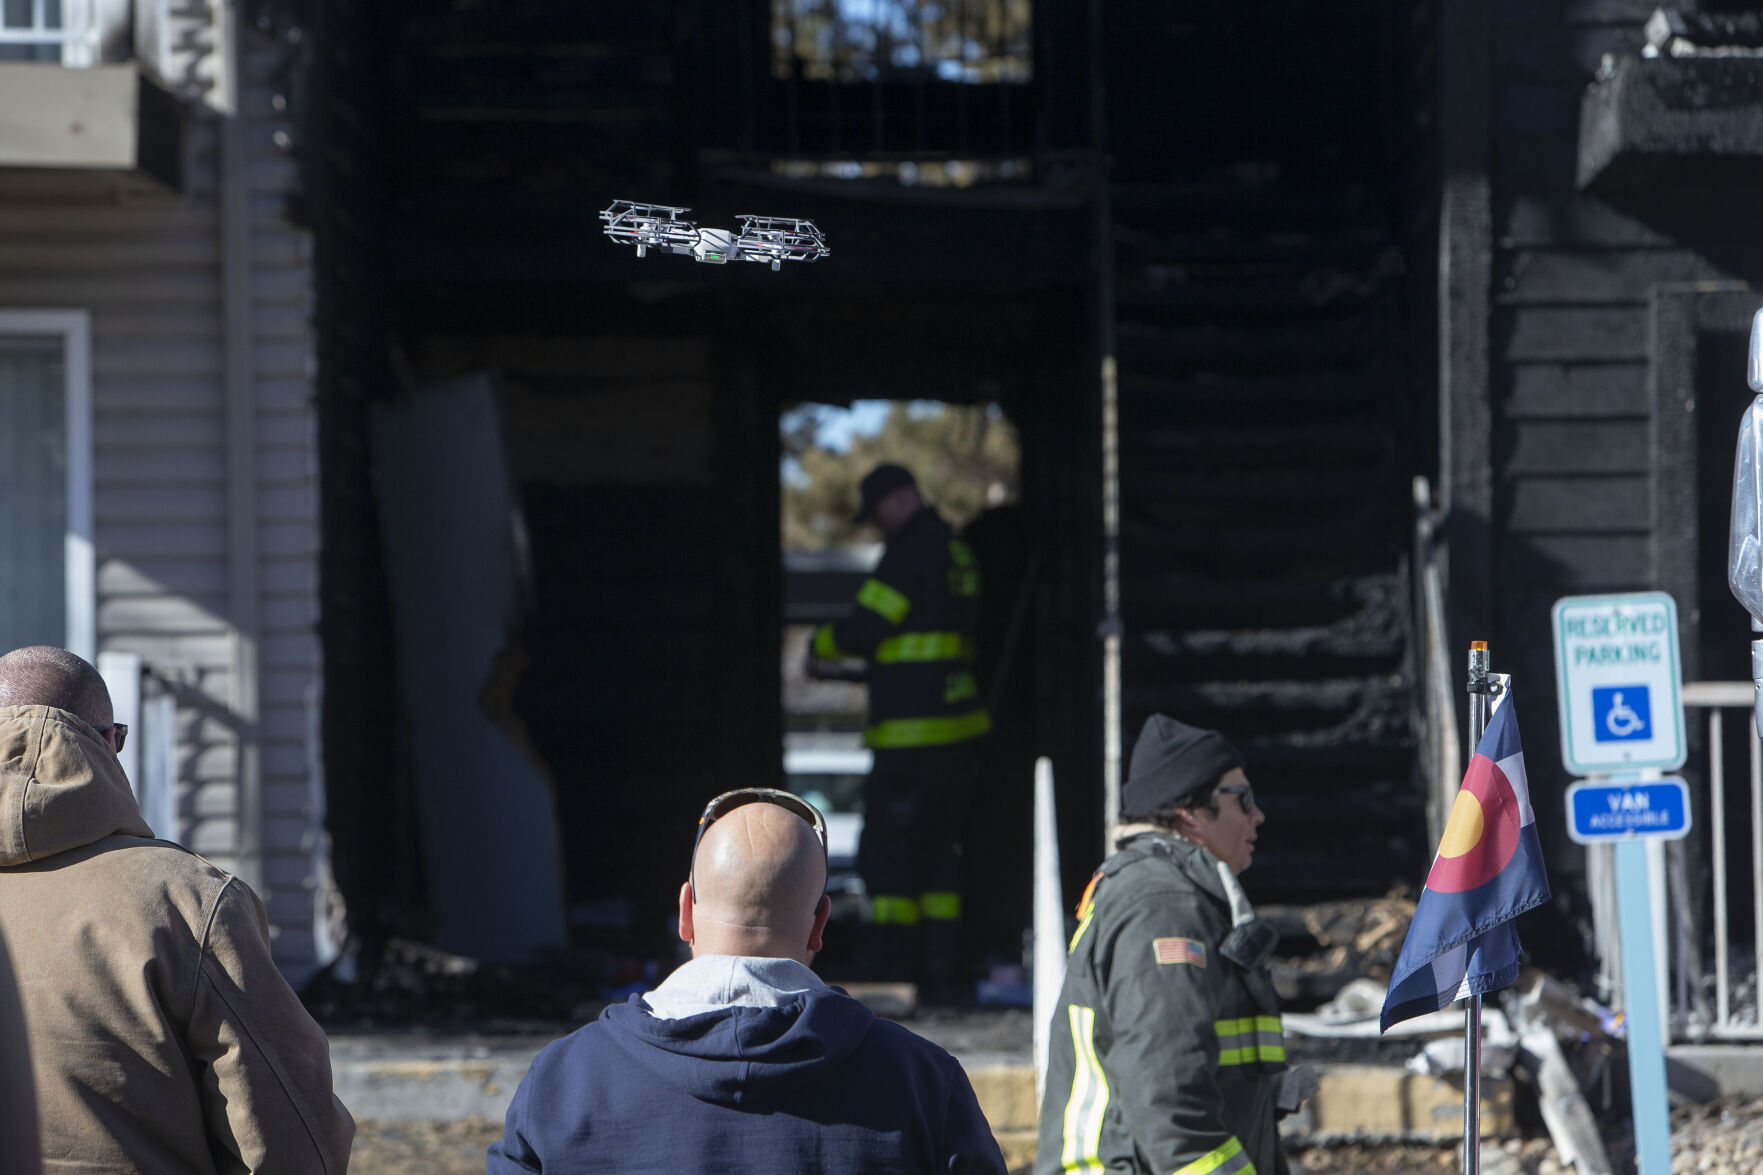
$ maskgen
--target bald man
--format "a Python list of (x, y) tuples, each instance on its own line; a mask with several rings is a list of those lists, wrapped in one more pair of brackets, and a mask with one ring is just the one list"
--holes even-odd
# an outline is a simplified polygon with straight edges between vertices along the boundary
[(766, 789), (743, 789), (715, 798), (705, 811), (690, 874), (680, 890), (678, 932), (693, 956), (652, 992), (607, 1009), (597, 1021), (542, 1050), (511, 1102), (504, 1136), (487, 1151), (487, 1175), (682, 1172), (985, 1173), (1003, 1175), (1006, 1167), (962, 1068), (949, 1054), (898, 1025), (880, 1020), (841, 990), (823, 984), (808, 965), (820, 947), (831, 903), (825, 895), (826, 861), (820, 814), (795, 796)]
[(123, 739), (103, 679), (91, 665), (68, 651), (39, 645), (0, 656), (0, 933), (10, 950), (28, 1034), (44, 1160), (52, 1170), (194, 1175), (234, 1172), (342, 1175), (348, 1162), (354, 1123), (332, 1091), (327, 1041), (272, 963), (264, 907), (245, 884), (178, 845), (152, 839), (116, 755)]

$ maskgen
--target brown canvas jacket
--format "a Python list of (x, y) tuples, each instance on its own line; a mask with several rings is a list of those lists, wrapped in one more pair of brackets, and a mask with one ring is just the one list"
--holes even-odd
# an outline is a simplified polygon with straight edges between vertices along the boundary
[(44, 1172), (339, 1174), (345, 1172), (355, 1124), (332, 1090), (327, 1040), (271, 962), (266, 911), (245, 884), (178, 845), (152, 839), (116, 757), (92, 727), (68, 712), (46, 707), (0, 707), (0, 930), (10, 947), (28, 1029), (40, 1115)]

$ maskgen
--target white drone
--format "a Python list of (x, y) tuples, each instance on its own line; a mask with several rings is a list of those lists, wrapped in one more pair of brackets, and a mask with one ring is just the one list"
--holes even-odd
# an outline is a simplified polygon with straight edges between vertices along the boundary
[(737, 233), (726, 229), (700, 228), (694, 222), (678, 219), (690, 209), (618, 200), (598, 215), (606, 223), (605, 234), (616, 242), (634, 244), (639, 258), (651, 247), (692, 257), (695, 261), (719, 265), (734, 261), (768, 262), (774, 272), (780, 269), (782, 261), (813, 261), (831, 254), (820, 231), (810, 219), (737, 214), (742, 226)]

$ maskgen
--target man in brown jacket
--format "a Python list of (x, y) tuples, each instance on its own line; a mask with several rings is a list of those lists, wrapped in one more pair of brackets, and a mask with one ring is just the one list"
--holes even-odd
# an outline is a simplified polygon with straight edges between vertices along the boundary
[(263, 904), (245, 884), (175, 844), (152, 839), (115, 754), (125, 730), (115, 725), (107, 689), (94, 667), (65, 650), (38, 646), (0, 656), (0, 930), (10, 947), (28, 1031), (39, 1109), (44, 1169), (175, 1175), (243, 1172), (338, 1175), (346, 1171), (354, 1124), (333, 1091), (326, 1038), (272, 964)]
[(22, 1012), (18, 1002), (17, 989), (4, 939), (0, 936), (0, 1175), (37, 1175), (41, 1173), (36, 1103)]

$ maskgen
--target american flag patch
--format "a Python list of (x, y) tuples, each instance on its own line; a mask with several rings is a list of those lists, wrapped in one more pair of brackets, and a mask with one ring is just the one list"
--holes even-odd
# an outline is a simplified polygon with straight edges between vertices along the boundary
[(1206, 966), (1205, 944), (1198, 940), (1176, 937), (1153, 939), (1153, 948), (1155, 959), (1158, 964), (1190, 964), (1202, 967)]

